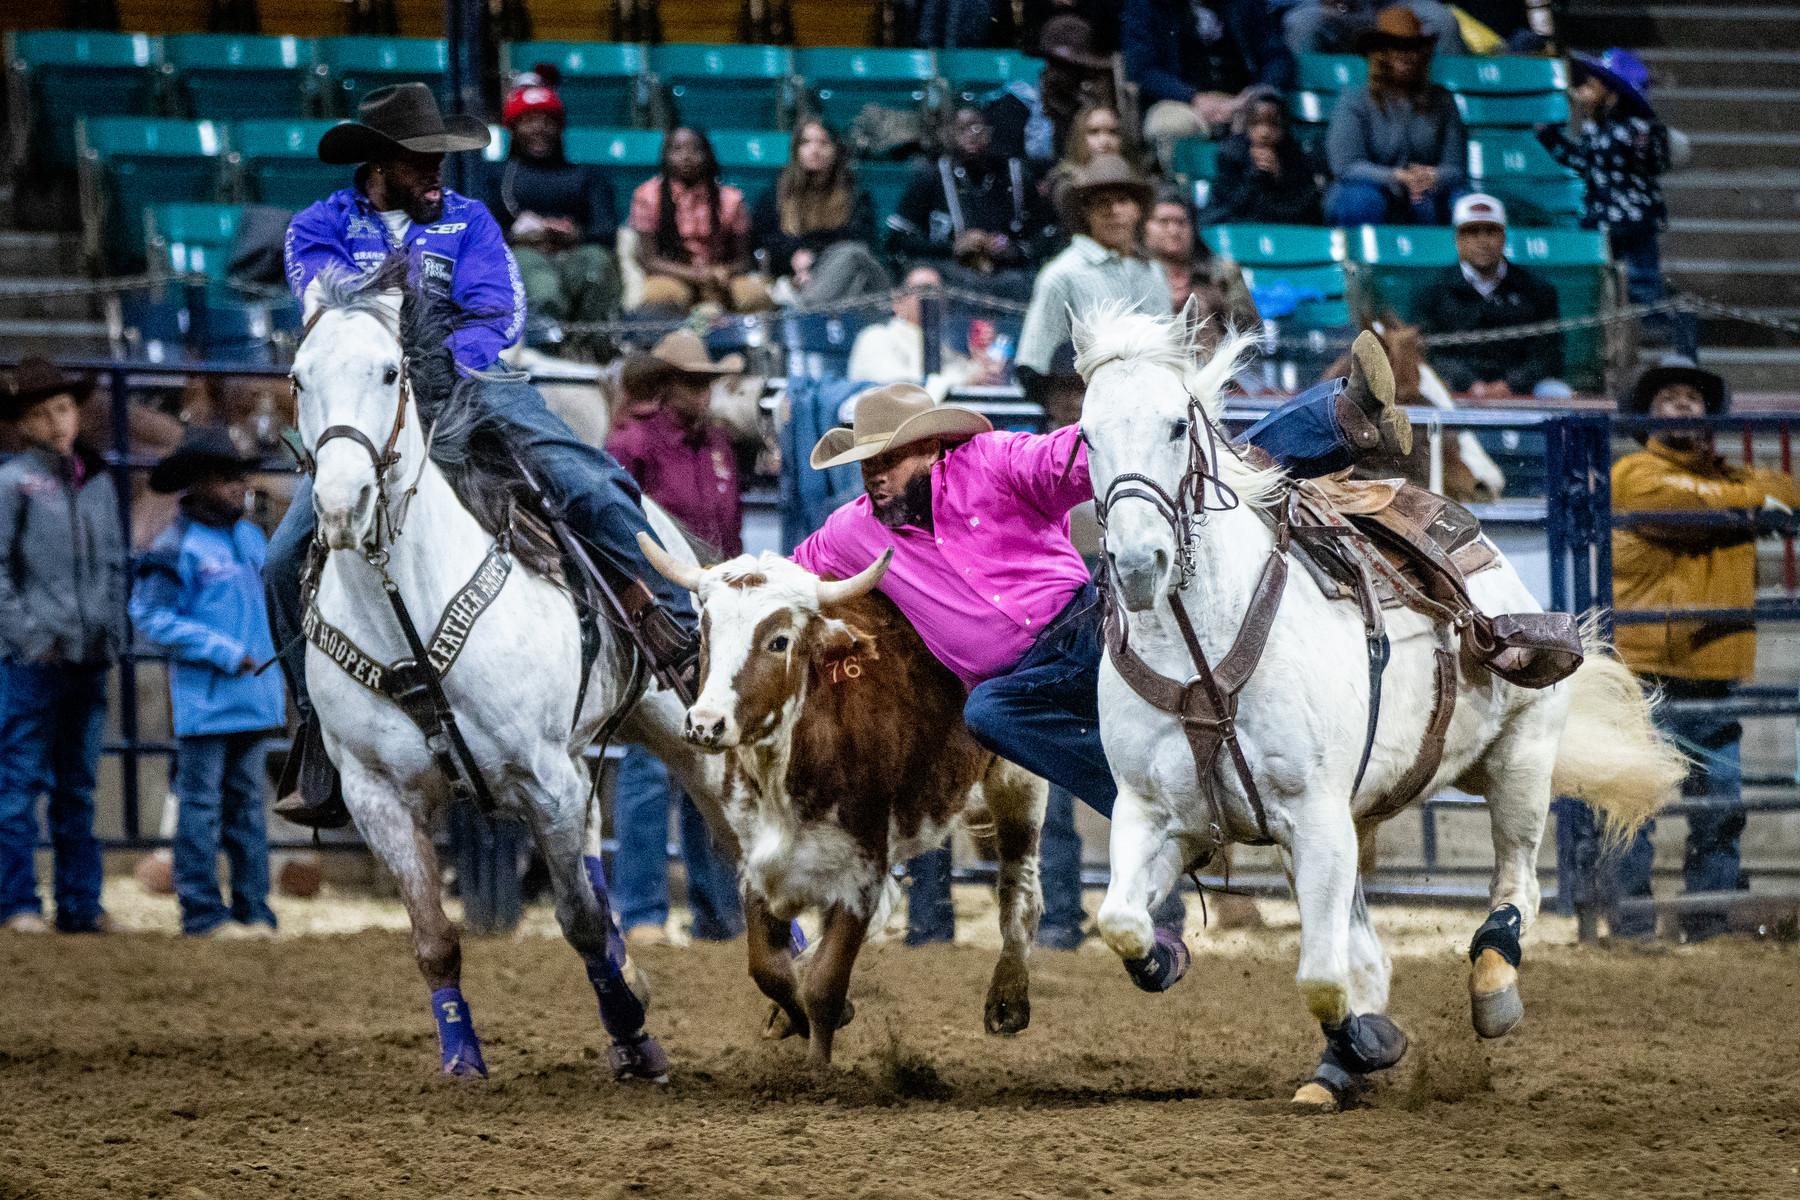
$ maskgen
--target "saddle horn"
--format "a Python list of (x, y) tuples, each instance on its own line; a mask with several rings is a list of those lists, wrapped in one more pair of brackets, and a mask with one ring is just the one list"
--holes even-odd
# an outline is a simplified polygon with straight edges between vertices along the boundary
[(703, 572), (698, 566), (681, 563), (668, 554), (660, 544), (646, 532), (640, 531), (637, 535), (638, 544), (652, 567), (667, 580), (690, 592), (697, 592)]

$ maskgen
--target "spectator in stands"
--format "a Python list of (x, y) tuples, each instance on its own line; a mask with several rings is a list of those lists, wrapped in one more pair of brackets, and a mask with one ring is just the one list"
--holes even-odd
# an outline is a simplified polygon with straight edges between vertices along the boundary
[[(1456, 7), (1463, 15), (1463, 36), (1469, 54), (1515, 53), (1533, 55), (1542, 53), (1549, 42), (1545, 36), (1531, 28), (1531, 12), (1526, 0), (1458, 0)], [(1544, 15), (1547, 21), (1549, 5), (1544, 5)], [(1453, 53), (1439, 46), (1442, 53)]]
[(890, 253), (897, 257), (931, 262), (949, 283), (1020, 300), (1029, 296), (1036, 264), (1055, 234), (1055, 225), (1034, 178), (1022, 159), (995, 155), (991, 148), (991, 127), (981, 111), (966, 106), (958, 110), (952, 122), (949, 152), (923, 168), (908, 186), (888, 224)]
[[(1612, 469), (1613, 511), (1740, 512), (1736, 524), (1673, 524), (1614, 529), (1612, 544), (1614, 601), (1617, 609), (1750, 609), (1756, 600), (1756, 533), (1773, 528), (1791, 530), (1800, 490), (1786, 473), (1727, 465), (1714, 448), (1710, 430), (1699, 424), (1652, 433), (1644, 450), (1624, 457)], [(1740, 798), (1739, 723), (1725, 714), (1658, 710), (1657, 720), (1694, 761), (1684, 792), (1691, 798), (1709, 797), (1715, 807), (1689, 814), (1684, 869), (1686, 888), (1695, 892), (1735, 891), (1747, 887), (1740, 874), (1739, 839), (1746, 820)], [(1672, 700), (1721, 701), (1755, 672), (1756, 638), (1748, 611), (1738, 617), (1618, 626), (1617, 649), (1626, 663)], [(1730, 402), (1723, 378), (1674, 356), (1644, 373), (1620, 407), (1623, 413), (1683, 421), (1726, 413)], [(1650, 895), (1651, 827), (1646, 827), (1626, 849), (1618, 870), (1619, 891), (1626, 898)], [(1682, 913), (1680, 925), (1690, 941), (1724, 932), (1724, 915), (1717, 912)], [(1616, 915), (1611, 924), (1615, 936), (1649, 936), (1655, 931), (1651, 914)]]
[(793, 132), (789, 159), (774, 186), (758, 198), (752, 213), (752, 244), (765, 258), (766, 272), (776, 279), (775, 298), (810, 305), (819, 305), (890, 289), (890, 278), (873, 250), (879, 244), (874, 205), (867, 191), (858, 186), (849, 155), (839, 136), (822, 122), (810, 119), (800, 122)]
[(853, 344), (845, 375), (851, 381), (872, 383), (921, 382), (940, 404), (948, 393), (967, 384), (998, 384), (1004, 376), (1006, 363), (990, 361), (976, 362), (958, 352), (947, 340), (941, 346), (939, 371), (926, 377), (924, 361), (924, 333), (921, 316), (921, 295), (942, 287), (943, 281), (936, 268), (919, 265), (905, 275), (902, 292), (894, 298), (892, 319), (860, 330)]
[(15, 423), (27, 448), (0, 467), (0, 929), (24, 933), (47, 932), (36, 882), (37, 799), (46, 792), (54, 863), (55, 928), (65, 933), (108, 932), (111, 922), (101, 906), (101, 849), (93, 833), (95, 776), (106, 721), (108, 668), (126, 641), (124, 584), (126, 548), (114, 486), (101, 458), (77, 441), (78, 402), (94, 388), (92, 379), (67, 377), (42, 358), (29, 358), (0, 378), (0, 419)]
[(1129, 137), (1119, 112), (1112, 104), (1094, 102), (1085, 105), (1078, 115), (1060, 160), (1045, 178), (1043, 189), (1064, 229), (1079, 228), (1079, 214), (1067, 210), (1065, 193), (1073, 177), (1100, 155), (1119, 156), (1135, 167), (1141, 165), (1135, 137)]
[[(1561, 126), (1539, 126), (1538, 138), (1553, 158), (1582, 176), (1585, 186), (1581, 225), (1606, 232), (1614, 259), (1625, 263), (1629, 298), (1634, 303), (1653, 303), (1665, 297), (1660, 261), (1659, 235), (1668, 218), (1659, 180), (1670, 164), (1669, 134), (1648, 100), (1649, 74), (1643, 63), (1627, 50), (1609, 49), (1597, 59), (1576, 55), (1572, 60), (1571, 108), (1581, 127), (1573, 139)], [(1650, 327), (1668, 340), (1667, 320)]]
[[(230, 937), (273, 933), (277, 919), (267, 903), (269, 878), (263, 741), (286, 723), (281, 676), (258, 669), (275, 655), (261, 579), (268, 544), (261, 530), (245, 517), (246, 480), (256, 461), (240, 454), (223, 427), (196, 427), (149, 475), (152, 491), (181, 494), (179, 517), (137, 561), (130, 613), (138, 632), (170, 654), (169, 688), (177, 748), (172, 786), (179, 800), (173, 846), (173, 878), (184, 935)], [(221, 897), (216, 861), (222, 849), (230, 867), (230, 904)]]
[(1046, 62), (1036, 82), (1012, 81), (998, 98), (988, 102), (982, 110), (992, 124), (992, 146), (997, 153), (1041, 164), (1053, 163), (1068, 141), (1078, 113), (1089, 104), (1117, 105), (1112, 56), (1098, 51), (1096, 29), (1088, 20), (1066, 13), (1052, 17), (1041, 27), (1036, 54)]
[(1204, 225), (1243, 222), (1316, 225), (1322, 221), (1321, 199), (1314, 166), (1288, 128), (1285, 106), (1279, 94), (1269, 89), (1254, 89), (1234, 123), (1234, 132), (1220, 148), (1218, 167), (1207, 208), (1200, 221)]
[(918, 47), (935, 49), (980, 48), (992, 44), (996, 17), (996, 0), (917, 0), (912, 43)]
[(1122, 47), (1127, 77), (1138, 86), (1144, 111), (1144, 133), (1167, 168), (1174, 143), (1182, 138), (1224, 136), (1253, 84), (1283, 91), (1293, 86), (1296, 67), (1264, 0), (1124, 0), (1121, 17)]
[[(714, 363), (699, 336), (685, 329), (666, 335), (649, 353), (626, 358), (620, 377), (628, 417), (609, 438), (607, 448), (654, 500), (724, 559), (742, 553), (742, 500), (735, 452), (725, 431), (710, 419), (710, 401), (713, 382), (742, 372), (742, 357), (732, 354)], [(633, 945), (665, 942), (668, 917), (667, 851), (671, 806), (675, 806), (693, 920), (691, 935), (697, 940), (730, 940), (745, 928), (733, 868), (720, 860), (694, 802), (672, 782), (662, 763), (640, 745), (627, 746), (615, 783), (615, 822), (620, 848), (611, 874), (621, 927)]]
[(1432, 38), (1423, 33), (1418, 17), (1401, 4), (1382, 9), (1373, 28), (1357, 41), (1369, 61), (1368, 85), (1342, 94), (1332, 115), (1326, 140), (1330, 171), (1336, 180), (1326, 201), (1326, 219), (1333, 225), (1448, 223), (1452, 198), (1465, 188), (1467, 152), (1466, 133), (1449, 92), (1429, 80)]
[[(1459, 263), (1444, 269), (1421, 294), (1416, 309), (1418, 321), (1425, 334), (1475, 333), (1558, 319), (1561, 313), (1555, 286), (1505, 257), (1506, 213), (1502, 203), (1490, 195), (1475, 193), (1459, 198), (1453, 212)], [(1561, 334), (1553, 332), (1529, 337), (1444, 347), (1431, 352), (1431, 363), (1450, 390), (1482, 399), (1528, 396), (1565, 401), (1573, 392), (1562, 380), (1563, 347)]]
[[(1285, 41), (1293, 54), (1361, 52), (1359, 42), (1377, 23), (1379, 0), (1300, 0), (1284, 16)], [(1462, 54), (1467, 52), (1456, 15), (1450, 6), (1433, 0), (1403, 0), (1402, 5), (1413, 13), (1439, 54)]]
[(645, 307), (685, 311), (704, 302), (734, 312), (762, 311), (771, 306), (767, 287), (752, 269), (749, 213), (740, 189), (720, 183), (717, 160), (709, 139), (699, 130), (684, 126), (670, 130), (663, 142), (659, 174), (640, 185), (633, 193), (628, 224), (638, 237), (638, 260), (646, 275), (643, 297)]
[(604, 174), (594, 167), (567, 162), (563, 146), (565, 107), (552, 85), (556, 72), (546, 64), (525, 75), (504, 102), (502, 121), (512, 134), (507, 160), (489, 170), (486, 202), (506, 233), (525, 289), (531, 328), (550, 322), (596, 323), (612, 319), (619, 309), (620, 279), (614, 251), (618, 222), (614, 193)]
[(1262, 322), (1238, 265), (1215, 253), (1197, 236), (1192, 212), (1179, 194), (1169, 189), (1159, 194), (1144, 227), (1145, 250), (1166, 276), (1174, 310), (1184, 309), (1190, 297), (1197, 297), (1197, 320), (1210, 321), (1215, 329), (1224, 324), (1246, 330), (1258, 328)]
[(1141, 255), (1139, 237), (1155, 196), (1152, 188), (1127, 162), (1115, 155), (1101, 155), (1075, 173), (1067, 189), (1068, 206), (1079, 214), (1080, 226), (1070, 245), (1045, 266), (1035, 284), (1020, 337), (1014, 368), (1029, 398), (1043, 400), (1041, 393), (1058, 348), (1070, 340), (1071, 318), (1105, 302), (1118, 302), (1141, 311), (1161, 315), (1171, 311), (1168, 281), (1162, 271)]

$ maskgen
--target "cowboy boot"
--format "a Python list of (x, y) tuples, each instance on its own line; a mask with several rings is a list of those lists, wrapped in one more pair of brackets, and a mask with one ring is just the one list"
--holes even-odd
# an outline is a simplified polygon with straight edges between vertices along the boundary
[(699, 637), (697, 628), (687, 627), (663, 606), (657, 603), (647, 587), (640, 580), (632, 579), (620, 595), (620, 602), (631, 625), (639, 648), (644, 652), (657, 679), (676, 693), (685, 706), (692, 706), (697, 694), (699, 655)]
[(342, 828), (350, 823), (351, 817), (342, 795), (341, 778), (326, 754), (318, 720), (311, 712), (302, 711), (300, 728), (285, 759), (277, 786), (278, 799), (271, 808), (275, 814), (294, 824), (319, 830)]
[(1373, 332), (1366, 330), (1358, 334), (1351, 347), (1351, 369), (1344, 396), (1379, 429), (1382, 450), (1388, 454), (1401, 458), (1411, 453), (1412, 431), (1408, 415), (1396, 402), (1396, 387), (1393, 372), (1382, 344)]

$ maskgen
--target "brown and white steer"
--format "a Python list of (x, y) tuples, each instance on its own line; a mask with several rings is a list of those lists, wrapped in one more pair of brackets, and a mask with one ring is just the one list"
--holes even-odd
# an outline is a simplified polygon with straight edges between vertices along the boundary
[[(775, 1003), (767, 1036), (808, 1035), (813, 1063), (829, 1063), (834, 1033), (847, 1017), (845, 997), (851, 970), (896, 863), (941, 845), (959, 819), (996, 845), (1002, 952), (986, 998), (985, 1025), (990, 1033), (1018, 1033), (1029, 1021), (1027, 957), (1042, 910), (1037, 847), (1047, 791), (1043, 781), (980, 747), (963, 724), (964, 689), (955, 675), (939, 663), (891, 601), (875, 592), (892, 552), (850, 580), (826, 581), (776, 555), (742, 556), (705, 570), (672, 561), (652, 539), (639, 534), (644, 551), (657, 570), (698, 597), (702, 631), (701, 690), (685, 721), (688, 741), (727, 756), (724, 812), (740, 843), (751, 972), (759, 988)], [(801, 986), (790, 949), (789, 920), (809, 907), (823, 912), (823, 930)]]

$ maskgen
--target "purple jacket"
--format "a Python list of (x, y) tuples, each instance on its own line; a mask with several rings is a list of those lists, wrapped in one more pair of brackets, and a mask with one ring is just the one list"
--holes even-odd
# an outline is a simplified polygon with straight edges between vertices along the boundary
[(374, 269), (395, 250), (404, 250), (412, 257), (418, 278), (432, 291), (448, 296), (465, 319), (447, 341), (459, 366), (470, 372), (493, 366), (502, 351), (517, 340), (525, 322), (526, 302), (520, 273), (495, 219), (482, 203), (446, 189), (440, 221), (430, 226), (411, 226), (404, 246), (394, 243), (378, 212), (356, 187), (338, 191), (295, 215), (288, 229), (285, 244), (287, 282), (296, 298), (301, 298), (314, 276), (333, 263), (360, 273)]
[(607, 449), (638, 482), (644, 493), (691, 531), (729, 558), (742, 554), (742, 499), (735, 453), (725, 429), (711, 422), (697, 432), (686, 429), (671, 413), (662, 410), (618, 427), (608, 440)]

